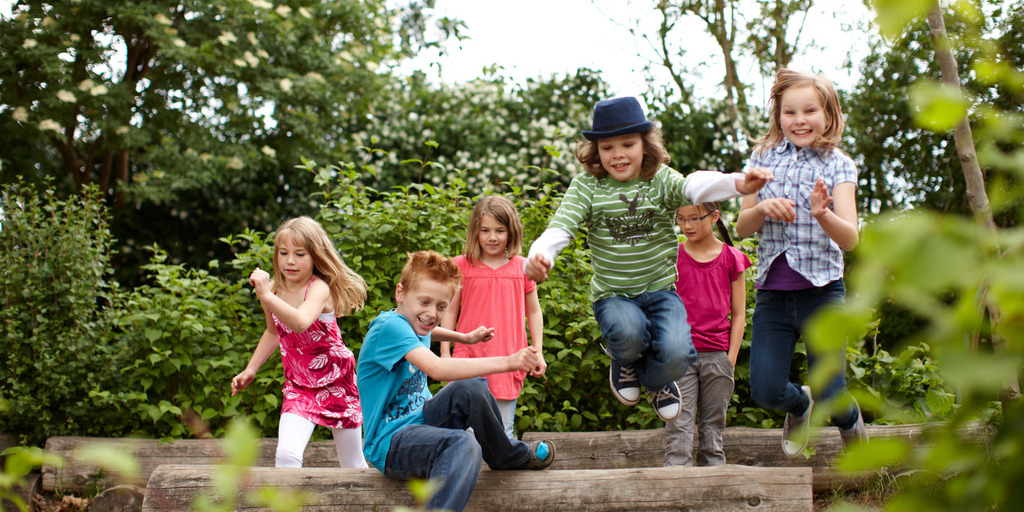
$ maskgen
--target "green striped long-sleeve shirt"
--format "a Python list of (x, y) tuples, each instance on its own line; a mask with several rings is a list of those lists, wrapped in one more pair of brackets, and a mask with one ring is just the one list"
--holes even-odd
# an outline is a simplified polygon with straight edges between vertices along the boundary
[(581, 173), (574, 178), (564, 196), (561, 204), (549, 224), (549, 228), (560, 228), (571, 234), (576, 233), (582, 224), (588, 227), (588, 244), (592, 253), (591, 261), (594, 273), (591, 283), (591, 298), (594, 302), (613, 295), (633, 297), (648, 292), (673, 288), (676, 280), (676, 264), (679, 243), (675, 231), (674, 215), (677, 209), (690, 203), (685, 194), (688, 178), (666, 166), (662, 166), (650, 181), (640, 178), (627, 182), (619, 182), (609, 178), (599, 179), (587, 173)]

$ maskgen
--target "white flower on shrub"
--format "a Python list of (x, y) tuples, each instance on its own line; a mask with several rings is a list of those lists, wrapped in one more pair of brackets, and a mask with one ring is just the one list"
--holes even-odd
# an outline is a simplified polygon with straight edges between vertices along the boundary
[(12, 119), (18, 122), (27, 122), (29, 117), (29, 111), (24, 107), (17, 107), (12, 114)]
[(69, 91), (65, 90), (59, 90), (56, 94), (56, 96), (60, 101), (69, 103), (73, 102), (77, 99), (74, 94)]
[(60, 132), (61, 128), (60, 124), (55, 121), (51, 119), (46, 119), (39, 123), (39, 129), (42, 131), (51, 130), (56, 132)]
[(221, 44), (226, 46), (232, 43), (237, 42), (237, 38), (233, 33), (228, 31), (223, 31), (219, 37), (218, 35), (218, 40)]

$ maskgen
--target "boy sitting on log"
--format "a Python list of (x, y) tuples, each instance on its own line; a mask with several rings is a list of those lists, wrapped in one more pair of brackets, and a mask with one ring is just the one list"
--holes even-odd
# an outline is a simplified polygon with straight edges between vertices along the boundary
[[(430, 350), (431, 339), (469, 343), (486, 341), (493, 336), (493, 329), (480, 328), (464, 334), (437, 327), (461, 280), (460, 270), (451, 260), (431, 251), (420, 251), (409, 255), (396, 290), (397, 309), (382, 312), (372, 321), (359, 354), (357, 367), (358, 385), (364, 416), (364, 455), (371, 464), (388, 477), (403, 480), (418, 478), (440, 479), (441, 487), (427, 503), (427, 509), (463, 510), (474, 489), (483, 459), (492, 470), (547, 468), (555, 458), (554, 446), (550, 442), (538, 441), (529, 444), (508, 438), (501, 423), (499, 409), (482, 375), (516, 370), (529, 372), (540, 366), (539, 355), (532, 346), (508, 356), (470, 359), (440, 358)], [(435, 397), (427, 387), (427, 376), (438, 381), (451, 381)]]

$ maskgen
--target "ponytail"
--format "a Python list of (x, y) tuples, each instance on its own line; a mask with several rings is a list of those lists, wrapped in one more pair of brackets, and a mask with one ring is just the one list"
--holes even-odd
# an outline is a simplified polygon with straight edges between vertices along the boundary
[(719, 210), (720, 215), (718, 220), (716, 221), (716, 225), (724, 243), (730, 246), (734, 245), (730, 235), (728, 229), (723, 220)]

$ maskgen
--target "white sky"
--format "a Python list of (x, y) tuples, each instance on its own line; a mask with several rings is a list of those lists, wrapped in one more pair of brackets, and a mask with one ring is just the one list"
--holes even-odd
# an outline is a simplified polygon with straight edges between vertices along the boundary
[[(653, 10), (653, 0), (522, 0), (516, 2), (500, 3), (476, 0), (436, 0), (435, 13), (464, 20), (470, 39), (449, 44), (449, 55), (439, 60), (434, 52), (426, 52), (401, 70), (422, 69), (434, 78), (450, 83), (464, 82), (480, 76), (484, 67), (497, 64), (504, 68), (502, 74), (514, 81), (570, 73), (581, 67), (599, 70), (616, 95), (637, 95), (645, 91), (644, 63), (656, 56), (645, 42), (629, 33), (628, 27), (640, 18), (648, 30), (656, 30), (658, 19), (647, 14)], [(823, 48), (797, 55), (790, 67), (826, 73), (840, 89), (852, 90), (857, 78), (841, 68), (849, 50), (856, 58), (866, 56), (871, 28), (864, 24), (874, 18), (860, 0), (818, 0), (809, 13), (799, 45), (805, 49), (811, 41)], [(691, 57), (686, 63), (708, 78), (696, 80), (699, 96), (714, 96), (722, 93), (716, 85), (723, 75), (717, 44), (699, 23), (684, 30), (693, 40), (688, 46)], [(747, 62), (746, 69), (740, 69), (742, 79), (760, 89), (758, 71)], [(844, 32), (842, 24), (861, 23), (860, 31)], [(711, 60), (707, 65), (700, 65), (701, 60)], [(742, 58), (742, 51), (733, 54)], [(668, 81), (666, 75), (657, 78)]]

